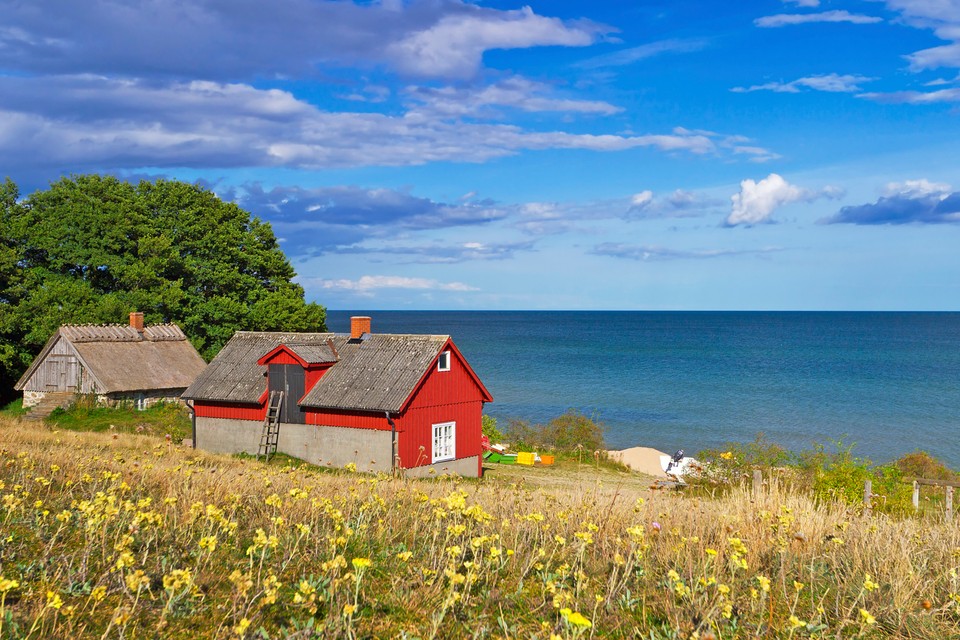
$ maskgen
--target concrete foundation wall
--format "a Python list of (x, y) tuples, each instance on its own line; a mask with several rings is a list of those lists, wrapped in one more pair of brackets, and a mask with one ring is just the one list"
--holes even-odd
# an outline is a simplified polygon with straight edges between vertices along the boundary
[(407, 469), (404, 470), (404, 476), (409, 477), (417, 478), (424, 477), (433, 477), (444, 474), (451, 475), (457, 475), (465, 477), (478, 477), (479, 467), (479, 456), (471, 456), (471, 457), (449, 461)]
[(196, 419), (196, 447), (213, 453), (234, 454), (244, 452), (256, 455), (259, 446), (261, 435), (260, 424), (249, 421), (230, 419), (204, 418), (200, 417)]
[[(391, 432), (367, 429), (291, 424), (283, 423), (280, 427), (277, 450), (315, 465), (343, 467), (350, 463), (355, 464), (358, 470), (389, 473), (391, 469)], [(233, 454), (244, 452), (255, 455), (258, 450), (263, 426), (253, 421), (198, 417), (196, 421), (197, 440), (196, 447), (214, 453)], [(425, 477), (446, 474), (454, 474), (466, 477), (477, 477), (479, 462), (477, 455), (468, 458), (408, 469), (403, 472), (410, 477)]]
[(391, 432), (367, 429), (293, 424), (281, 424), (277, 450), (313, 464), (336, 467), (342, 467), (353, 462), (358, 470), (391, 473)]
[[(280, 427), (277, 450), (315, 465), (342, 467), (354, 462), (358, 470), (391, 472), (391, 433), (387, 431), (282, 423)], [(254, 455), (258, 452), (262, 431), (262, 423), (244, 420), (198, 417), (196, 421), (197, 439), (197, 448), (216, 453), (234, 454), (244, 452)]]

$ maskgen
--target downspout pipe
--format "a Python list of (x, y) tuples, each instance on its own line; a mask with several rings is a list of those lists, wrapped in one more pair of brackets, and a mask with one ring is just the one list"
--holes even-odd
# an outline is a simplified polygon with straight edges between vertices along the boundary
[(389, 426), (391, 427), (391, 476), (396, 472), (396, 425), (391, 416), (389, 411), (385, 411), (385, 417)]
[(192, 448), (195, 449), (197, 448), (197, 437), (196, 416), (195, 407), (189, 399), (185, 399), (184, 403), (190, 411), (191, 415), (192, 437)]

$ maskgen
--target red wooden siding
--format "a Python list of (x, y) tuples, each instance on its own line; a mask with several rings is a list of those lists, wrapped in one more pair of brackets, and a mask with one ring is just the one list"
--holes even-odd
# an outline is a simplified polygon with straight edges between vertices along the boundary
[(483, 402), (483, 393), (466, 369), (456, 350), (451, 349), (450, 371), (437, 371), (434, 363), (407, 409), (397, 422), (400, 433), (398, 440), (398, 452), (403, 468), (432, 464), (432, 425), (443, 422), (456, 421), (456, 459), (481, 455), (481, 421)]
[(306, 424), (380, 430), (390, 430), (390, 427), (382, 413), (373, 414), (369, 413), (333, 411), (310, 408), (305, 408)]
[(437, 423), (448, 422), (456, 422), (456, 459), (480, 455), (482, 401), (477, 401), (414, 409), (410, 409), (396, 422), (400, 433), (398, 440), (398, 453), (401, 467), (408, 468), (432, 464), (432, 426)]
[(315, 385), (326, 372), (330, 370), (331, 365), (323, 365), (319, 366), (312, 366), (307, 368), (305, 372), (305, 395), (311, 391)]
[(235, 403), (218, 403), (199, 400), (195, 402), (195, 416), (200, 417), (245, 420), (262, 422), (265, 418), (266, 408), (265, 404), (256, 405)]
[(275, 354), (263, 363), (264, 365), (273, 364), (285, 364), (292, 365), (294, 364), (303, 366), (300, 361), (299, 361), (286, 351), (281, 350)]

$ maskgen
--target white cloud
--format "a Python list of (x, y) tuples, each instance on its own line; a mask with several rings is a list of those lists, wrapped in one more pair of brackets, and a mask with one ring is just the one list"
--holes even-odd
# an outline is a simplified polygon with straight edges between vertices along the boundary
[(606, 102), (550, 97), (551, 86), (516, 76), (494, 84), (481, 87), (470, 87), (448, 86), (438, 88), (412, 86), (405, 91), (407, 97), (415, 103), (413, 111), (452, 117), (498, 115), (491, 107), (507, 107), (529, 112), (550, 112), (593, 113), (604, 115), (619, 113), (622, 109)]
[(560, 20), (537, 15), (528, 6), (519, 10), (511, 11), (463, 13), (445, 16), (432, 26), (412, 34), (387, 47), (387, 52), (401, 70), (418, 75), (453, 78), (470, 77), (480, 68), (484, 52), (493, 49), (513, 49), (547, 45), (582, 46), (591, 45), (595, 38), (592, 33), (581, 28), (568, 27)]
[(557, 19), (538, 15), (530, 9), (498, 10), (459, 0), (436, 0), (413, 2), (352, 2), (321, 0), (288, 0), (225, 2), (218, 0), (193, 0), (189, 2), (89, 0), (81, 4), (48, 0), (33, 0), (27, 3), (5, 3), (0, 31), (0, 69), (52, 73), (96, 72), (130, 77), (203, 78), (232, 81), (262, 77), (303, 75), (319, 67), (385, 67), (420, 76), (463, 77), (473, 76), (482, 65), (482, 57), (487, 50), (544, 46), (589, 46), (606, 28), (583, 20), (569, 24)]
[(890, 93), (873, 92), (858, 94), (857, 97), (883, 103), (923, 105), (928, 104), (960, 102), (960, 88), (949, 88), (929, 92), (911, 91), (889, 92)]
[(773, 82), (747, 87), (736, 87), (730, 90), (737, 93), (744, 93), (765, 90), (788, 93), (799, 93), (804, 88), (827, 92), (852, 92), (861, 91), (860, 84), (874, 80), (874, 78), (857, 75), (843, 75), (832, 73), (823, 75), (804, 77), (788, 82)]
[(772, 173), (758, 182), (748, 178), (740, 182), (740, 192), (731, 196), (732, 210), (725, 222), (726, 226), (751, 225), (769, 222), (774, 211), (780, 207), (793, 202), (809, 202), (821, 197), (836, 198), (842, 195), (842, 190), (836, 187), (829, 186), (817, 191), (799, 187), (789, 183), (776, 173)]
[(648, 206), (653, 202), (653, 193), (649, 190), (645, 190), (633, 195), (631, 199), (631, 208), (640, 209), (646, 208)]
[(918, 72), (923, 70), (943, 67), (952, 68), (960, 68), (960, 17), (960, 0), (885, 0), (888, 8), (901, 13), (903, 22), (920, 29), (931, 29), (937, 37), (950, 43), (944, 45), (925, 49), (906, 56), (911, 71)]
[(565, 131), (526, 130), (511, 124), (473, 122), (410, 111), (394, 114), (324, 111), (281, 90), (264, 90), (237, 83), (194, 82), (163, 84), (86, 75), (38, 78), (0, 77), (0, 165), (24, 168), (68, 166), (77, 171), (136, 166), (220, 167), (271, 166), (310, 168), (417, 165), (436, 161), (481, 162), (530, 150), (573, 149), (612, 151), (641, 148), (703, 155), (722, 152), (710, 134), (680, 129), (664, 134), (627, 135), (570, 133)]
[(611, 53), (586, 59), (578, 63), (578, 67), (591, 69), (612, 66), (623, 66), (664, 54), (697, 52), (708, 46), (708, 41), (703, 39), (668, 39), (648, 43), (635, 47), (625, 49)]
[(675, 218), (700, 216), (713, 211), (723, 202), (702, 193), (694, 192), (681, 189), (677, 189), (667, 195), (656, 197), (652, 191), (646, 190), (633, 195), (630, 199), (629, 207), (626, 214), (627, 219)]
[(794, 4), (799, 7), (804, 7), (811, 8), (816, 7), (820, 5), (820, 0), (783, 0), (783, 2), (788, 3)]
[(930, 48), (913, 53), (906, 56), (911, 70), (916, 71), (945, 67), (955, 68), (960, 66), (960, 43), (955, 43), (951, 44)]
[(773, 28), (791, 25), (826, 22), (834, 23), (869, 24), (883, 22), (882, 18), (860, 14), (852, 14), (844, 10), (833, 10), (818, 13), (796, 14), (780, 14), (758, 18), (753, 21), (756, 26), (766, 28)]
[(924, 178), (916, 180), (906, 180), (903, 182), (892, 182), (887, 184), (883, 190), (883, 195), (887, 197), (900, 196), (911, 198), (920, 198), (931, 195), (936, 195), (945, 197), (953, 191), (951, 184), (932, 182)]
[(656, 245), (638, 245), (623, 243), (603, 243), (593, 247), (592, 254), (641, 261), (673, 260), (678, 259), (684, 260), (697, 259), (695, 260), (751, 255), (762, 255), (780, 251), (780, 247), (765, 247), (758, 249), (674, 249)]
[(344, 279), (316, 279), (303, 283), (307, 285), (312, 285), (320, 288), (361, 292), (370, 292), (375, 290), (390, 289), (451, 291), (463, 292), (478, 291), (479, 289), (460, 282), (450, 282), (444, 283), (433, 279), (401, 276), (373, 275), (365, 275), (356, 280)]

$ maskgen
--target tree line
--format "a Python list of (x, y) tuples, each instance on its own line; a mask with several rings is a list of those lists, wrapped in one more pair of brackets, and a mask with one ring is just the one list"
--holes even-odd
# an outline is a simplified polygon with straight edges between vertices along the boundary
[(22, 199), (16, 184), (8, 177), (0, 186), (0, 397), (10, 397), (13, 385), (51, 335), (62, 324), (125, 322), (129, 311), (143, 311), (147, 324), (173, 322), (181, 327), (205, 359), (211, 359), (236, 330), (287, 331), (325, 331), (326, 310), (319, 304), (305, 302), (303, 288), (291, 280), (297, 275), (280, 247), (270, 225), (201, 186), (172, 180), (142, 181), (135, 185), (110, 176), (78, 175), (64, 178)]

